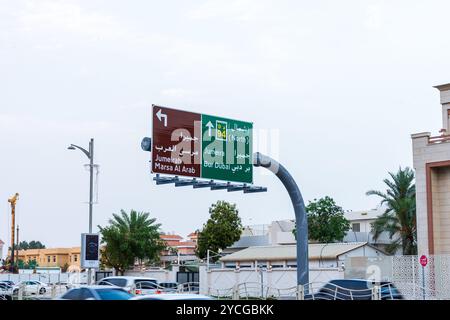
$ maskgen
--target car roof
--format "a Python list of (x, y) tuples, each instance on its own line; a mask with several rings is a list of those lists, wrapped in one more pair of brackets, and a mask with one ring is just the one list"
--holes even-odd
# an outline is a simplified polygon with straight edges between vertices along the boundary
[(332, 283), (335, 282), (343, 282), (341, 281), (348, 282), (370, 282), (370, 281), (363, 279), (335, 279), (328, 281)]
[(106, 277), (99, 280), (102, 281), (100, 280), (115, 279), (119, 279), (134, 280), (138, 279), (153, 280), (158, 280), (155, 278), (147, 277), (129, 276), (113, 276), (109, 277)]
[(87, 285), (83, 285), (73, 289), (78, 289), (83, 288), (97, 290), (106, 290), (115, 289), (124, 290), (120, 287), (116, 286), (113, 285), (111, 286), (93, 285), (89, 286)]
[(142, 300), (148, 298), (154, 298), (160, 300), (213, 300), (215, 299), (211, 297), (206, 295), (192, 294), (151, 294), (147, 295), (140, 295), (133, 298), (131, 299), (134, 300)]

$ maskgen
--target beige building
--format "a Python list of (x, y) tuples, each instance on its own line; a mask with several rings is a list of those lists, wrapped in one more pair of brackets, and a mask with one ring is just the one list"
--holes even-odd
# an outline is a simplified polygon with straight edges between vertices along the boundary
[(58, 267), (63, 268), (67, 264), (69, 267), (68, 271), (78, 271), (80, 268), (80, 247), (73, 247), (69, 248), (58, 248), (40, 249), (18, 250), (18, 259), (28, 262), (35, 260), (39, 267)]
[(450, 254), (450, 120), (450, 84), (446, 84), (434, 87), (440, 91), (440, 102), (442, 105), (442, 128), (439, 136), (432, 136), (430, 132), (412, 134), (413, 158), (414, 167), (416, 171), (416, 199), (418, 254)]

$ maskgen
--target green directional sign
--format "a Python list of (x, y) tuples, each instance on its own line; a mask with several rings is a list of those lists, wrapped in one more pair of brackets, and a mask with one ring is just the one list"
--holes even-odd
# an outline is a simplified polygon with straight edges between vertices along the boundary
[(252, 144), (253, 123), (202, 114), (202, 139), (201, 178), (213, 179), (246, 183), (253, 183)]

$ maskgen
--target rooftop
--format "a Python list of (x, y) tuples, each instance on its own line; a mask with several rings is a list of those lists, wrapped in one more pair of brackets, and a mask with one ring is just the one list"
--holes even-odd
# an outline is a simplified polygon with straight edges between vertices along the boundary
[[(220, 261), (225, 262), (230, 261), (243, 261), (266, 260), (272, 261), (277, 260), (296, 260), (296, 245), (278, 245), (274, 246), (262, 246), (250, 247), (220, 258)], [(366, 242), (354, 242), (352, 243), (329, 243), (309, 244), (308, 248), (309, 258), (310, 260), (331, 259), (335, 259), (341, 255), (369, 244)]]
[(160, 238), (163, 239), (184, 239), (181, 236), (173, 234), (160, 234)]
[(387, 207), (377, 207), (379, 208), (369, 210), (351, 211), (344, 212), (344, 214), (345, 218), (351, 221), (358, 220), (373, 220), (377, 218), (385, 212), (386, 208)]

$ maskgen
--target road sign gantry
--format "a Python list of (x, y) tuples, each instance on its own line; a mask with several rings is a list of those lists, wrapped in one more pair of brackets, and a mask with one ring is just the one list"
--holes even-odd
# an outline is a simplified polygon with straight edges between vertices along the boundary
[(191, 112), (153, 105), (152, 115), (152, 173), (167, 174), (172, 175), (253, 184), (252, 146), (253, 140), (253, 124), (249, 122)]
[(193, 186), (193, 188), (208, 188), (212, 190), (243, 191), (244, 193), (265, 192), (268, 188), (253, 186), (253, 155), (252, 151), (253, 135), (253, 123), (221, 117), (179, 110), (156, 105), (152, 105), (152, 139), (147, 138), (142, 141), (142, 149), (152, 152), (151, 172), (157, 174), (153, 179), (157, 185), (168, 184), (173, 184), (177, 187), (186, 186)]

